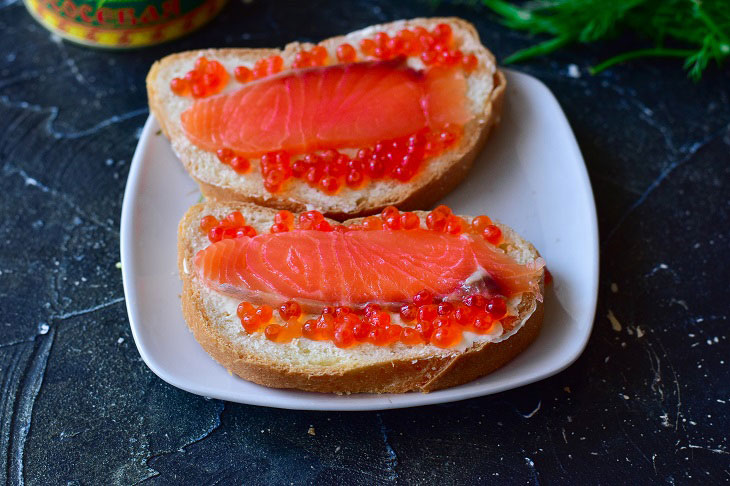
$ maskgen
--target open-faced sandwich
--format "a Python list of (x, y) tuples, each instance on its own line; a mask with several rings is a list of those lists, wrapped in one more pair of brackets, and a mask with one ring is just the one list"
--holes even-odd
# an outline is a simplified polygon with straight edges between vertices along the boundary
[(183, 52), (166, 57), (153, 65), (146, 80), (150, 107), (181, 161), (209, 199), (255, 202), (270, 207), (295, 211), (315, 209), (338, 220), (376, 213), (391, 204), (405, 210), (430, 207), (463, 180), (500, 115), (506, 81), (472, 25), (455, 17), (399, 21), (370, 27), (317, 43), (291, 43), (283, 49), (217, 49)]
[(443, 205), (430, 212), (401, 212), (390, 206), (379, 215), (336, 223), (315, 210), (296, 214), (244, 203), (208, 202), (191, 207), (179, 226), (179, 270), (183, 283), (183, 310), (187, 323), (204, 349), (232, 373), (265, 386), (337, 393), (429, 391), (465, 383), (499, 368), (526, 348), (538, 336), (543, 314), (544, 263), (533, 246), (510, 229), (485, 217), (456, 216)]

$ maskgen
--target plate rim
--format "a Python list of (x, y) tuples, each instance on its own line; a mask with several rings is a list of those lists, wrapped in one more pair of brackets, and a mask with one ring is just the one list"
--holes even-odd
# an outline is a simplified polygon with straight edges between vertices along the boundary
[[(454, 393), (459, 387), (449, 388), (428, 393), (397, 394), (398, 401), (392, 402), (389, 394), (378, 395), (366, 394), (346, 395), (347, 399), (342, 400), (340, 395), (331, 395), (332, 399), (314, 404), (306, 398), (294, 396), (272, 402), (271, 397), (261, 399), (259, 395), (233, 396), (228, 390), (202, 385), (190, 386), (186, 380), (181, 380), (157, 362), (155, 356), (142, 341), (140, 320), (134, 301), (137, 290), (132, 282), (133, 277), (129, 262), (133, 260), (132, 238), (134, 234), (133, 227), (133, 205), (138, 197), (141, 173), (144, 167), (143, 161), (158, 124), (154, 116), (150, 113), (144, 125), (132, 159), (124, 193), (120, 224), (120, 255), (125, 302), (133, 338), (138, 351), (147, 367), (158, 377), (169, 384), (193, 394), (245, 404), (282, 409), (332, 411), (370, 411), (405, 408), (454, 402), (494, 394), (528, 385), (558, 374), (574, 363), (585, 350), (594, 326), (598, 297), (600, 258), (600, 245), (597, 212), (593, 190), (583, 156), (572, 128), (562, 108), (552, 92), (541, 80), (530, 75), (509, 69), (502, 69), (510, 77), (516, 77), (533, 84), (556, 109), (556, 113), (570, 134), (568, 144), (578, 177), (582, 180), (583, 197), (590, 205), (588, 212), (590, 227), (586, 232), (592, 252), (590, 301), (585, 315), (592, 320), (587, 326), (574, 353), (549, 370), (528, 375), (497, 386), (485, 391), (478, 388), (466, 388), (459, 393)], [(283, 389), (277, 391), (283, 394), (294, 393), (314, 393)]]

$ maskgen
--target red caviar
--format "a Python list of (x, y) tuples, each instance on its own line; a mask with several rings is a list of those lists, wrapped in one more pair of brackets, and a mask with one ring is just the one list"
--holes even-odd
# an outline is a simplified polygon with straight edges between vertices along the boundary
[(308, 51), (304, 50), (297, 53), (294, 60), (292, 64), (292, 68), (302, 68), (309, 67), (313, 65), (311, 58)]
[(424, 289), (417, 293), (413, 298), (413, 303), (418, 306), (421, 306), (431, 304), (433, 301), (434, 295), (429, 291)]
[(221, 148), (216, 151), (216, 154), (218, 158), (221, 162), (225, 164), (229, 164), (231, 159), (235, 156), (235, 153), (231, 150), (227, 148)]
[(303, 68), (319, 66), (323, 66), (327, 64), (328, 58), (328, 51), (322, 46), (317, 45), (310, 50), (302, 50), (297, 53), (292, 64), (292, 68)]
[(507, 309), (505, 299), (500, 297), (494, 297), (489, 299), (485, 307), (486, 312), (494, 319), (500, 319), (506, 315)]
[(419, 305), (417, 316), (418, 322), (432, 322), (436, 318), (438, 314), (437, 307), (433, 304)]
[(280, 334), (283, 328), (282, 326), (275, 324), (270, 324), (265, 329), (265, 335), (269, 340), (276, 341)]
[(189, 86), (186, 80), (182, 78), (173, 78), (170, 84), (171, 90), (177, 95), (182, 96), (186, 95), (189, 89)]
[(211, 215), (207, 215), (201, 219), (200, 227), (203, 232), (207, 233), (214, 227), (218, 225), (218, 221), (215, 217)]
[(431, 336), (433, 332), (433, 325), (428, 321), (419, 321), (414, 327), (415, 331), (420, 335), (421, 339), (427, 342), (429, 341)]
[(234, 77), (238, 82), (243, 83), (247, 82), (253, 79), (253, 75), (252, 70), (245, 66), (239, 66), (234, 69)]
[(371, 39), (367, 38), (360, 41), (360, 48), (362, 52), (366, 55), (371, 56), (373, 55), (377, 46), (375, 42)]
[(233, 211), (226, 216), (226, 220), (230, 223), (235, 226), (241, 226), (245, 225), (245, 219), (242, 214), (238, 211)]
[(340, 184), (337, 178), (333, 176), (326, 176), (320, 179), (319, 185), (323, 192), (331, 194), (335, 193), (340, 188)]
[(344, 306), (337, 306), (339, 307), (335, 307), (334, 314), (335, 316), (339, 318), (344, 316), (344, 315), (353, 313), (353, 311), (351, 308)]
[(356, 51), (351, 45), (347, 43), (343, 43), (337, 47), (336, 52), (337, 57), (340, 62), (344, 63), (355, 62), (357, 56)]
[(241, 318), (245, 316), (246, 315), (251, 315), (255, 312), (255, 308), (254, 307), (251, 303), (247, 302), (241, 302), (237, 307), (237, 315)]
[(400, 229), (401, 225), (400, 212), (396, 207), (392, 206), (388, 206), (382, 210), (381, 214), (381, 218), (385, 224), (388, 229), (395, 230)]
[[(273, 310), (268, 304), (257, 307), (247, 302), (241, 302), (236, 310), (244, 330), (249, 333), (263, 332), (266, 338), (274, 342), (283, 343), (301, 337), (318, 341), (332, 341), (336, 347), (349, 348), (365, 342), (378, 346), (386, 346), (399, 342), (407, 345), (428, 344), (443, 348), (453, 347), (462, 341), (462, 332), (468, 331), (480, 334), (489, 333), (495, 324), (507, 315), (506, 300), (500, 296), (488, 297), (478, 294), (467, 297), (472, 306), (446, 301), (433, 304), (433, 297), (424, 299), (422, 305), (406, 304), (401, 307), (399, 313), (402, 322), (415, 324), (401, 325), (393, 321), (390, 312), (382, 309), (380, 305), (371, 303), (360, 310), (342, 306), (334, 307), (326, 306), (319, 315), (308, 319), (302, 323), (299, 319), (302, 314), (300, 305), (292, 300), (284, 303), (277, 309), (281, 320), (272, 324)], [(430, 296), (422, 291), (417, 299)]]
[(418, 172), (426, 158), (426, 148), (429, 147), (429, 156), (434, 156), (451, 147), (460, 136), (460, 129), (448, 126), (439, 131), (431, 132), (426, 131), (409, 136), (376, 143), (372, 148), (366, 147), (359, 150), (354, 158), (333, 149), (325, 150), (306, 154), (290, 163), (288, 160), (275, 165), (265, 154), (262, 158), (261, 170), (265, 178), (271, 170), (277, 169), (282, 173), (265, 185), (273, 192), (280, 190), (289, 178), (300, 179), (328, 194), (335, 193), (345, 186), (355, 189), (360, 187), (369, 180), (385, 179), (390, 178), (404, 182), (411, 180)]
[(268, 58), (266, 63), (267, 67), (267, 74), (272, 75), (277, 73), (281, 71), (283, 67), (283, 59), (280, 55), (275, 55)]
[(224, 89), (229, 79), (229, 75), (225, 68), (217, 61), (208, 59), (204, 57), (200, 57), (196, 61), (193, 69), (189, 71), (181, 78), (177, 77), (172, 79), (170, 85), (171, 90), (177, 95), (182, 96), (186, 96), (190, 95), (197, 99), (219, 93)]
[(276, 214), (274, 219), (275, 223), (282, 224), (290, 228), (294, 225), (294, 214), (289, 211), (285, 210), (281, 210)]
[(408, 322), (414, 321), (417, 316), (418, 309), (415, 305), (409, 304), (404, 304), (400, 309), (399, 314), (402, 320)]
[[(365, 56), (386, 60), (401, 56), (418, 56), (427, 67), (440, 65), (459, 67), (468, 73), (476, 69), (479, 60), (474, 53), (464, 53), (455, 47), (452, 29), (447, 23), (439, 23), (430, 32), (421, 26), (411, 29), (400, 29), (393, 38), (385, 32), (377, 32), (373, 38), (362, 39), (359, 43), (359, 49)], [(196, 62), (194, 68), (183, 77), (173, 78), (170, 83), (171, 90), (177, 95), (199, 98), (219, 93), (227, 84), (229, 75), (225, 68), (217, 61), (201, 57)], [(276, 74), (283, 70), (284, 62), (282, 56), (274, 55), (257, 61), (252, 68), (245, 66), (237, 66), (232, 73), (240, 84)], [(290, 68), (303, 68), (328, 65), (330, 54), (324, 46), (317, 45), (308, 50), (300, 50), (295, 56)], [(358, 57), (356, 48), (348, 43), (342, 43), (335, 49), (336, 61), (343, 63), (355, 62)]]
[(310, 210), (300, 214), (299, 217), (299, 227), (302, 229), (312, 229), (318, 223), (324, 220), (324, 216), (318, 211), (314, 210)]
[(466, 223), (463, 219), (457, 216), (451, 215), (446, 220), (445, 232), (450, 234), (457, 235), (461, 233), (465, 229)]
[(282, 223), (276, 223), (271, 226), (270, 231), (272, 233), (278, 233), (285, 232), (289, 231), (289, 227), (286, 225)]
[(419, 344), (423, 342), (423, 341), (419, 333), (413, 328), (408, 327), (404, 327), (401, 336), (401, 340), (404, 344), (409, 345)]
[(332, 340), (337, 347), (342, 348), (347, 348), (353, 346), (356, 342), (353, 330), (349, 327), (345, 326), (340, 326), (334, 332)]
[(500, 229), (495, 225), (489, 225), (484, 228), (482, 235), (484, 239), (493, 244), (498, 245), (502, 240), (502, 233)]
[(430, 32), (423, 27), (416, 27), (412, 29), (400, 29), (393, 38), (384, 32), (377, 32), (373, 37), (361, 40), (359, 45), (360, 49), (365, 56), (385, 60), (401, 56), (418, 56), (426, 66), (438, 66), (438, 65), (459, 67), (468, 72), (474, 71), (478, 63), (477, 57), (472, 53), (465, 54), (460, 50), (456, 48), (451, 27), (444, 22), (436, 26)]
[(441, 40), (447, 41), (451, 40), (452, 32), (451, 28), (448, 24), (442, 23), (438, 23), (434, 29), (433, 34)]
[(373, 327), (369, 332), (367, 336), (367, 340), (371, 343), (377, 346), (384, 346), (388, 344), (388, 334), (387, 330), (383, 327)]
[(370, 303), (365, 306), (365, 307), (363, 311), (366, 316), (369, 317), (373, 315), (382, 310), (382, 308), (379, 304)]
[(362, 221), (362, 225), (363, 229), (368, 231), (375, 230), (379, 230), (383, 229), (383, 223), (381, 219), (375, 216), (369, 216)]
[(295, 320), (293, 320), (284, 325), (281, 333), (279, 336), (279, 342), (288, 342), (295, 338), (302, 337), (302, 324)]
[(470, 54), (465, 56), (461, 59), (461, 64), (464, 70), (468, 73), (472, 72), (476, 68), (478, 64), (478, 60), (474, 54)]
[(255, 315), (261, 319), (261, 321), (265, 323), (270, 321), (273, 315), (273, 309), (267, 305), (263, 305), (255, 311)]
[(283, 59), (279, 56), (272, 56), (268, 58), (259, 59), (254, 65), (252, 72), (253, 79), (260, 79), (278, 73), (283, 68)]
[(208, 235), (207, 235), (210, 241), (214, 243), (223, 239), (223, 228), (219, 226), (217, 226), (209, 230)]
[(484, 308), (487, 303), (486, 298), (482, 295), (478, 294), (474, 294), (468, 296), (463, 299), (463, 303), (469, 307)]
[(426, 220), (426, 224), (427, 228), (432, 230), (441, 232), (445, 229), (448, 217), (440, 212), (432, 211), (427, 216)]
[(474, 232), (478, 234), (483, 232), (486, 227), (492, 224), (492, 222), (490, 218), (484, 215), (482, 215), (474, 218), (471, 223), (471, 226)]
[(201, 218), (200, 227), (202, 232), (207, 234), (208, 238), (213, 244), (223, 239), (229, 239), (243, 237), (252, 237), (257, 234), (255, 229), (251, 226), (246, 225), (245, 219), (240, 212), (234, 211), (228, 215), (223, 219), (219, 221), (212, 215), (207, 215)]
[(319, 222), (314, 225), (314, 229), (318, 231), (326, 231), (324, 232), (332, 231), (333, 229), (329, 222), (325, 220)]
[(444, 205), (438, 205), (433, 211), (433, 212), (442, 214), (448, 217), (449, 216), (453, 214), (451, 210), (448, 206)]
[(216, 150), (217, 157), (223, 164), (228, 165), (234, 170), (239, 173), (247, 173), (251, 166), (249, 160), (243, 156), (237, 155), (232, 150), (225, 148)]
[(289, 301), (282, 304), (279, 308), (279, 314), (283, 320), (287, 321), (291, 319), (298, 318), (301, 314), (301, 309), (298, 303), (293, 301)]
[(250, 162), (247, 158), (240, 156), (235, 156), (230, 160), (230, 165), (232, 169), (239, 173), (244, 173), (248, 171), (251, 167)]
[(402, 335), (403, 327), (395, 324), (394, 324), (387, 327), (386, 330), (387, 335), (389, 344), (398, 341)]
[(367, 340), (372, 329), (372, 327), (370, 323), (366, 321), (365, 322), (358, 320), (352, 326), (353, 334), (356, 340), (360, 342)]
[(266, 77), (268, 73), (267, 59), (259, 59), (254, 65), (252, 72), (253, 76), (253, 79), (260, 79)]
[(473, 309), (469, 307), (462, 304), (456, 306), (453, 312), (453, 316), (456, 323), (465, 326), (469, 325), (473, 320), (474, 314)]
[(406, 212), (401, 215), (400, 220), (400, 224), (402, 228), (407, 230), (416, 228), (420, 227), (420, 218), (415, 213), (411, 212)]
[(475, 331), (484, 333), (488, 332), (492, 327), (493, 323), (492, 319), (487, 316), (481, 315), (475, 318), (472, 325)]
[[(460, 50), (455, 48), (452, 29), (448, 24), (440, 23), (430, 32), (422, 27), (416, 27), (412, 30), (408, 29), (400, 29), (393, 38), (384, 32), (377, 32), (373, 37), (361, 40), (359, 45), (360, 49), (365, 56), (385, 60), (401, 56), (419, 56), (426, 66), (438, 65), (453, 66), (459, 66), (469, 72), (476, 67), (477, 59), (473, 54), (464, 55)], [(338, 56), (341, 61), (345, 61)]]
[(449, 315), (453, 312), (454, 308), (453, 304), (449, 302), (442, 302), (438, 304), (437, 309), (438, 314), (443, 316), (444, 315)]
[(309, 319), (303, 324), (302, 329), (302, 336), (311, 340), (322, 340), (319, 333), (317, 329), (317, 321), (313, 319)]
[(321, 66), (325, 65), (328, 59), (328, 54), (327, 49), (320, 45), (317, 45), (311, 49), (310, 54), (316, 65)]
[(365, 178), (361, 170), (353, 169), (348, 172), (348, 174), (346, 178), (346, 182), (347, 186), (353, 189), (359, 188), (365, 180)]
[(435, 345), (442, 348), (446, 348), (456, 345), (461, 339), (461, 332), (453, 326), (449, 325), (441, 327), (434, 330), (433, 334), (431, 335), (430, 342)]
[(437, 56), (435, 52), (430, 50), (425, 51), (421, 52), (420, 57), (423, 63), (427, 65), (427, 66), (431, 65), (435, 63), (437, 59)]
[[(461, 136), (461, 127), (446, 125), (439, 130), (433, 131), (423, 130), (412, 135), (378, 142), (374, 146), (359, 149), (355, 156), (351, 157), (344, 153), (331, 149), (304, 154), (293, 160), (291, 155), (284, 151), (265, 153), (261, 158), (261, 172), (264, 179), (264, 186), (270, 192), (277, 192), (282, 190), (288, 180), (292, 178), (299, 179), (328, 194), (336, 193), (345, 186), (354, 189), (360, 188), (370, 180), (393, 179), (403, 182), (409, 181), (417, 175), (425, 160), (439, 154), (455, 144)], [(227, 148), (221, 148), (216, 153), (221, 163), (229, 165), (238, 172), (246, 173), (251, 167), (250, 161)]]

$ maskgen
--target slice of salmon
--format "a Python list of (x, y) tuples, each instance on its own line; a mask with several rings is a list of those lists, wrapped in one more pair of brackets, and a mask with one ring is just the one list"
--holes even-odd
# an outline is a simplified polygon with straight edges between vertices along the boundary
[(480, 238), (469, 235), (454, 236), (423, 229), (393, 231), (352, 231), (344, 233), (301, 230), (222, 240), (200, 251), (194, 259), (198, 274), (207, 285), (217, 291), (253, 302), (280, 303), (287, 300), (295, 300), (312, 309), (326, 305), (343, 305), (357, 307), (373, 302), (388, 306), (410, 301), (415, 294), (426, 289), (443, 298), (458, 298), (474, 291), (509, 296), (531, 291), (539, 295), (539, 277), (544, 263), (541, 258), (531, 264), (520, 265), (500, 250)]
[(409, 135), (427, 127), (438, 128), (450, 123), (461, 125), (470, 119), (466, 96), (467, 84), (461, 69), (433, 68), (425, 72), (407, 68), (402, 60), (389, 61), (356, 63), (291, 71), (280, 75), (248, 83), (236, 91), (198, 100), (181, 115), (182, 126), (189, 140), (198, 147), (210, 151), (228, 148), (243, 156), (258, 157), (268, 152), (280, 150), (298, 153), (321, 149), (370, 146), (379, 141)]

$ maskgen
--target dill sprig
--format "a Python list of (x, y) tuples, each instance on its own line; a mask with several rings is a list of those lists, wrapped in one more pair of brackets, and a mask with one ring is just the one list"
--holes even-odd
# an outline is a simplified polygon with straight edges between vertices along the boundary
[(570, 43), (588, 43), (618, 35), (624, 32), (633, 32), (652, 42), (650, 47), (625, 52), (610, 58), (591, 68), (590, 73), (596, 74), (616, 64), (635, 59), (650, 57), (674, 57), (684, 59), (684, 66), (692, 80), (699, 80), (703, 72), (713, 59), (719, 66), (730, 54), (730, 3), (726, 0), (538, 0), (521, 7), (502, 0), (481, 0), (485, 5), (501, 16), (503, 23), (510, 28), (529, 31), (534, 34), (548, 34), (550, 38), (535, 45), (516, 52), (505, 59), (505, 63), (517, 62), (552, 52)]

